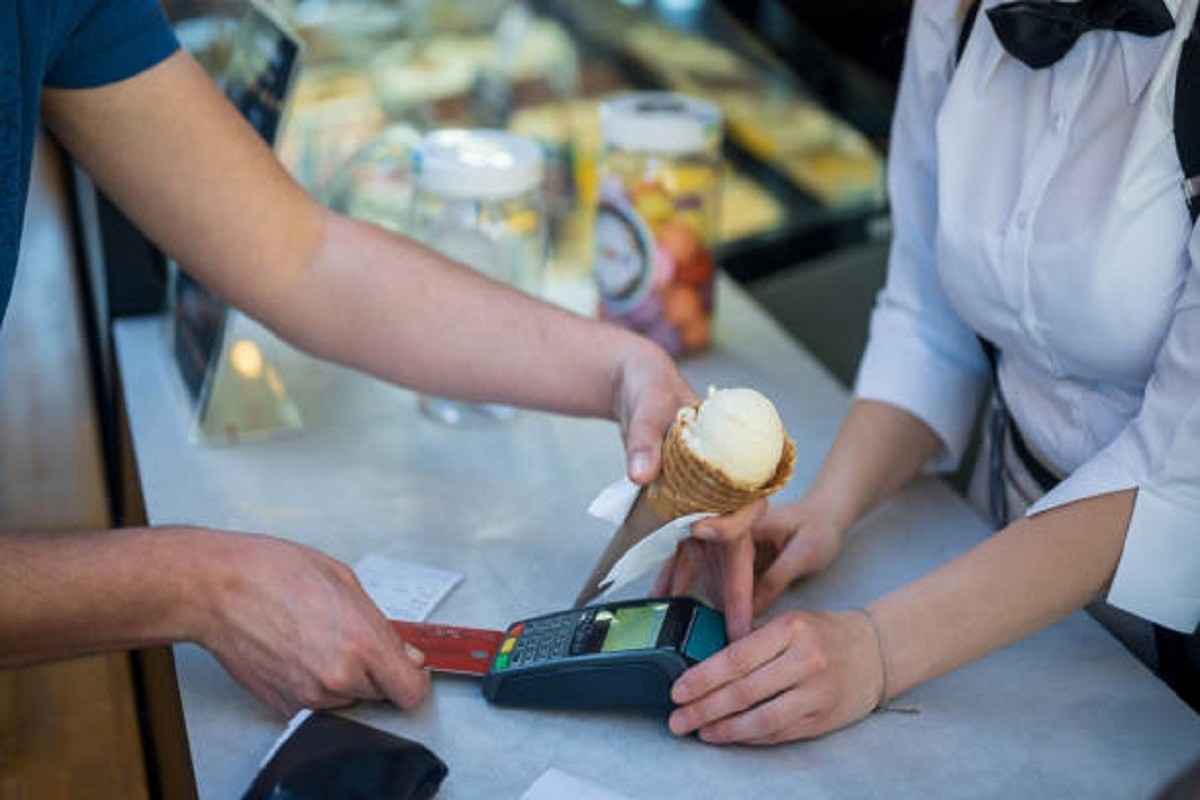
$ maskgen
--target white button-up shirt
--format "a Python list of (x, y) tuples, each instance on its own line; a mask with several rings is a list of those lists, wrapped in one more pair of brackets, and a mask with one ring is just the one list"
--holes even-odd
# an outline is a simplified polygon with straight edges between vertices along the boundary
[(1175, 629), (1190, 631), (1200, 622), (1200, 267), (1200, 239), (1185, 207), (1173, 129), (1176, 67), (1198, 0), (1165, 0), (1176, 20), (1176, 29), (1154, 38), (1102, 30), (1086, 33), (1057, 64), (1033, 71), (1003, 50), (984, 11), (997, 1), (985, 0), (960, 62), (955, 62), (961, 0), (916, 0), (891, 138), (889, 185), (895, 230), (886, 286), (878, 298), (855, 395), (897, 405), (927, 422), (945, 444), (935, 467), (950, 468), (960, 460), (989, 375), (976, 330), (1002, 351), (999, 378), (1010, 412), (1029, 445), (1067, 479), (1028, 510), (1031, 515), (1074, 500), (1133, 487), (1139, 491), (1120, 563), (1108, 597), (1112, 604)]

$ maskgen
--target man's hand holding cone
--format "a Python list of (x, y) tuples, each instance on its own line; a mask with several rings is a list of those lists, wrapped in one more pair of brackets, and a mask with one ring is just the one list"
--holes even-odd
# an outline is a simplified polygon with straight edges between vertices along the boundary
[[(687, 540), (680, 546), (709, 551), (721, 576), (721, 595), (731, 638), (748, 633), (752, 614), (753, 546), (746, 533), (766, 507), (762, 500), (786, 484), (794, 469), (796, 450), (771, 402), (752, 389), (711, 390), (707, 398), (680, 409), (664, 440), (660, 472), (642, 492), (596, 566), (577, 602), (582, 604), (595, 596), (600, 582), (620, 557), (644, 538), (671, 520), (697, 512), (711, 512), (721, 516), (696, 523), (692, 533), (706, 541)], [(660, 579), (655, 592), (684, 591), (692, 576), (681, 571), (671, 580)], [(672, 565), (668, 563), (663, 574), (670, 576)]]

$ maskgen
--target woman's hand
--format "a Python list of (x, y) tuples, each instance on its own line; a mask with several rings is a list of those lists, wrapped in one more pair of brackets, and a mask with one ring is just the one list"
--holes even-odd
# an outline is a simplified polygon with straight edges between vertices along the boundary
[(883, 691), (883, 664), (871, 624), (864, 614), (856, 612), (786, 612), (684, 673), (673, 686), (672, 698), (679, 706), (669, 718), (669, 729), (678, 736), (696, 732), (705, 742), (765, 745), (820, 736), (864, 718), (874, 709)]
[(840, 551), (844, 537), (842, 530), (816, 501), (807, 498), (795, 503), (767, 507), (766, 501), (760, 501), (725, 517), (698, 522), (693, 528), (693, 537), (680, 543), (674, 556), (663, 565), (654, 587), (655, 594), (696, 594), (725, 609), (731, 640), (749, 633), (751, 618), (765, 612), (795, 579), (823, 570)]
[(844, 544), (845, 530), (822, 507), (821, 503), (808, 496), (798, 502), (773, 506), (761, 519), (752, 532), (755, 548), (755, 584), (753, 594), (753, 614), (765, 613), (794, 580), (822, 571), (834, 560)]
[(425, 695), (430, 676), (422, 667), (423, 655), (400, 639), (347, 566), (313, 549), (269, 537), (190, 530), (198, 542), (196, 569), (200, 576), (197, 607), (201, 610), (196, 640), (215, 655), (228, 672), (253, 695), (285, 717), (301, 709), (344, 706), (361, 699), (386, 699), (403, 708), (412, 707)]
[(767, 500), (761, 499), (727, 515), (701, 520), (693, 525), (692, 536), (679, 544), (675, 554), (661, 569), (653, 590), (654, 595), (680, 595), (693, 594), (722, 609), (726, 619), (727, 634), (731, 640), (740, 638), (750, 632), (753, 615), (752, 596), (754, 588), (754, 547), (750, 534), (755, 524), (767, 509)]

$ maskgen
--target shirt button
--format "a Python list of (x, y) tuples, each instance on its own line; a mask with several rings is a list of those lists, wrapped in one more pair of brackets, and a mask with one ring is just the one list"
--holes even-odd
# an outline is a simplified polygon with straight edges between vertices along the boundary
[(1052, 116), (1051, 121), (1052, 128), (1054, 132), (1061, 132), (1065, 125), (1065, 114), (1060, 111), (1055, 111)]
[(1023, 210), (1016, 212), (1014, 219), (1014, 226), (1018, 231), (1022, 231), (1028, 226), (1028, 213)]

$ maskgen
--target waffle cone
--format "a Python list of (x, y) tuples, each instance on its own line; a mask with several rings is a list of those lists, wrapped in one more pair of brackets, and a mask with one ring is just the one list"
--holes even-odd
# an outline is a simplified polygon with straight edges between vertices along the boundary
[(777, 491), (790, 479), (795, 464), (796, 454), (795, 445), (791, 438), (785, 435), (783, 451), (774, 474), (767, 482), (758, 486), (749, 486), (735, 481), (718, 468), (703, 460), (689, 448), (683, 436), (683, 427), (677, 420), (669, 430), (663, 444), (661, 472), (650, 485), (647, 494), (650, 503), (659, 518), (668, 521), (691, 513), (706, 512), (726, 514)]

